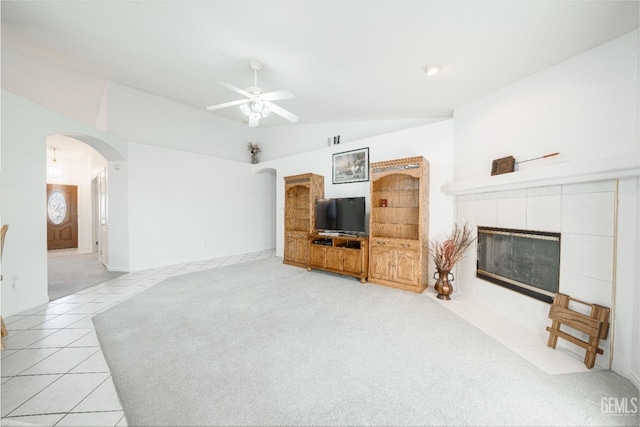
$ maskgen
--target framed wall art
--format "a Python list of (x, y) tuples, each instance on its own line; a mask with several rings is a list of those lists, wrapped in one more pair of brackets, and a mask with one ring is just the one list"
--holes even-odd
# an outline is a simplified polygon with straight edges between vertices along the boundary
[(369, 181), (369, 148), (368, 147), (340, 153), (333, 153), (332, 172), (333, 184), (347, 183)]

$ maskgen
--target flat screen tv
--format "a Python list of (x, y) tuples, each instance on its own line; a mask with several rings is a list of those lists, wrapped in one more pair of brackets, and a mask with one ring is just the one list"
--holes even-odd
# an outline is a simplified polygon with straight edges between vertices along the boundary
[(318, 199), (316, 202), (316, 209), (315, 228), (321, 232), (325, 232), (351, 234), (361, 234), (365, 232), (365, 197), (351, 197), (347, 198), (332, 198)]

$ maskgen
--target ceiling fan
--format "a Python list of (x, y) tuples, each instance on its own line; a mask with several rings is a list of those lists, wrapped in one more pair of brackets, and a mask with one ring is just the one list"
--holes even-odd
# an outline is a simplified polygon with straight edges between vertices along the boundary
[(244, 90), (226, 82), (220, 82), (221, 85), (238, 93), (246, 97), (246, 99), (239, 100), (211, 106), (207, 107), (207, 110), (212, 111), (232, 106), (239, 105), (242, 112), (249, 116), (249, 126), (254, 127), (258, 126), (260, 118), (265, 118), (272, 112), (292, 122), (297, 122), (299, 118), (295, 115), (273, 103), (272, 101), (295, 98), (294, 94), (287, 90), (263, 93), (262, 89), (257, 86), (257, 75), (258, 71), (262, 70), (262, 64), (256, 61), (251, 61), (250, 65), (254, 73), (254, 86), (249, 87)]

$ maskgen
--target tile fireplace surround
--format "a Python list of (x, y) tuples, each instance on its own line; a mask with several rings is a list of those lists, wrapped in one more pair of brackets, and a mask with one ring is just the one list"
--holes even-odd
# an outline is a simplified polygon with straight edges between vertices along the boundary
[[(616, 211), (618, 192), (618, 178), (627, 178), (633, 182), (638, 174), (638, 154), (634, 153), (605, 160), (575, 162), (528, 169), (512, 173), (446, 185), (442, 189), (446, 194), (457, 196), (457, 222), (462, 223), (468, 221), (471, 226), (485, 226), (560, 233), (562, 241), (560, 259), (560, 292), (582, 300), (612, 308), (612, 319), (615, 312), (614, 302), (615, 277)], [(509, 320), (530, 333), (538, 345), (541, 337), (546, 344), (549, 305), (481, 279), (475, 277), (477, 247), (473, 246), (466, 257), (457, 266), (455, 298), (465, 304), (480, 305)], [(605, 354), (597, 356), (596, 368), (610, 368), (611, 332), (608, 339), (600, 342)], [(561, 339), (557, 344), (581, 362), (585, 351)], [(587, 307), (578, 304), (569, 308), (584, 312)]]

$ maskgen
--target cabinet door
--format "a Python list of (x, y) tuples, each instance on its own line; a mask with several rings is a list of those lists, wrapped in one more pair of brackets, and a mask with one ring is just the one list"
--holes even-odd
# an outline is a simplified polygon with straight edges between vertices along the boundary
[(392, 280), (392, 266), (393, 260), (392, 255), (392, 251), (386, 248), (372, 245), (370, 249), (371, 252), (369, 270), (371, 278), (376, 278), (384, 280)]
[(286, 237), (285, 239), (284, 250), (284, 260), (287, 261), (294, 262), (295, 260), (296, 246), (296, 239), (292, 237)]
[(360, 250), (350, 249), (344, 249), (343, 252), (343, 270), (349, 272), (357, 273), (361, 273), (362, 269), (362, 253)]
[(318, 267), (325, 267), (325, 259), (326, 247), (321, 245), (317, 245), (311, 244), (310, 253), (310, 265)]
[(401, 283), (418, 286), (419, 270), (419, 262), (418, 264), (419, 257), (417, 251), (405, 250), (395, 250), (395, 280)]
[(341, 249), (330, 247), (332, 248), (327, 248), (326, 263), (326, 267), (338, 270), (342, 270), (341, 261), (341, 256), (343, 251)]
[(309, 244), (308, 237), (303, 237), (295, 239), (296, 250), (295, 257), (295, 261), (302, 264), (307, 264), (309, 260)]

